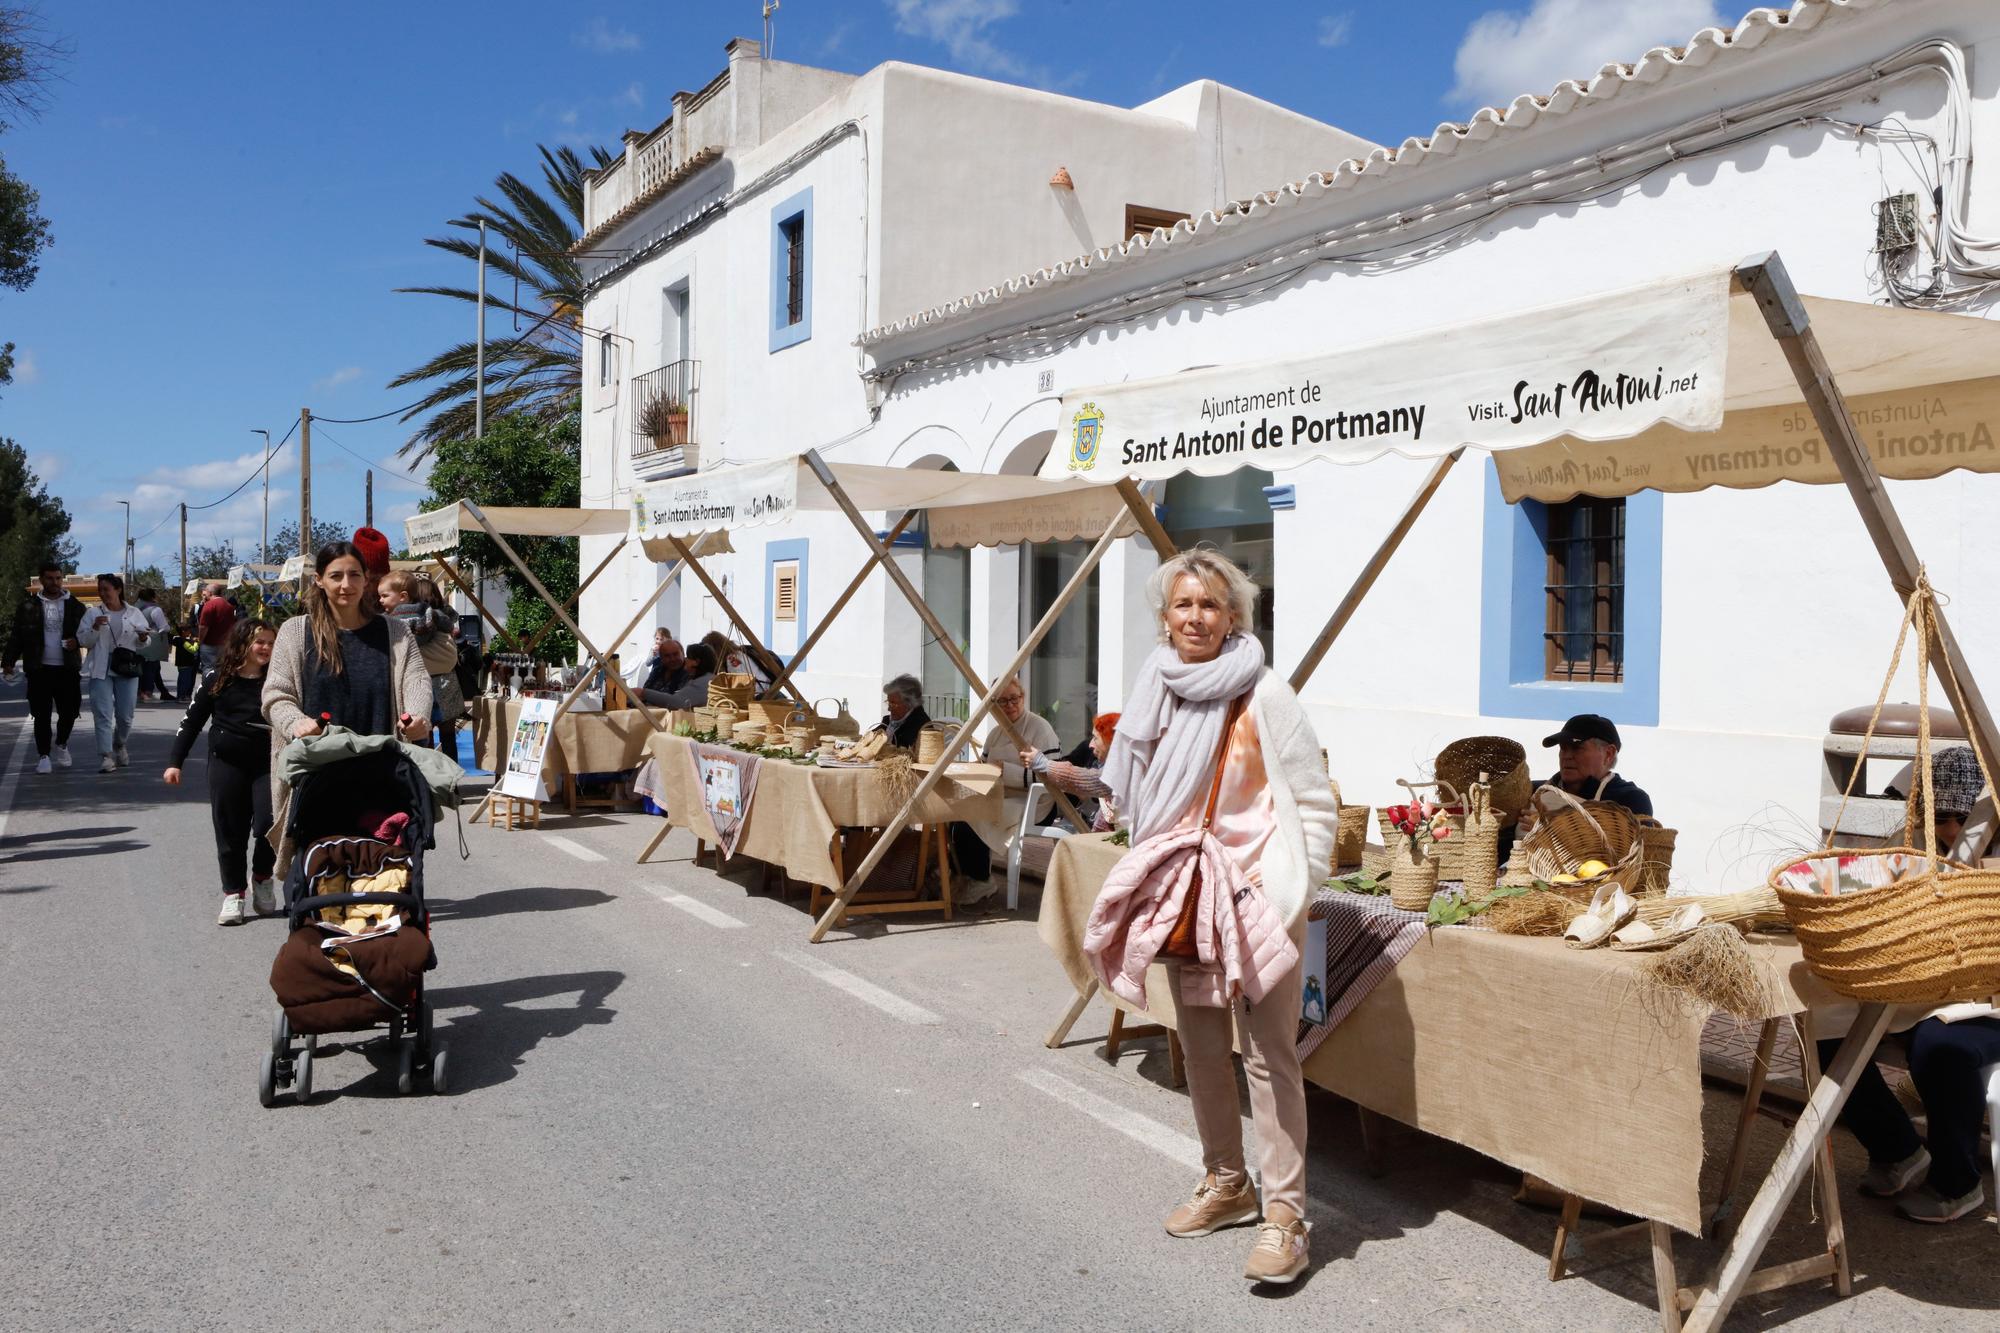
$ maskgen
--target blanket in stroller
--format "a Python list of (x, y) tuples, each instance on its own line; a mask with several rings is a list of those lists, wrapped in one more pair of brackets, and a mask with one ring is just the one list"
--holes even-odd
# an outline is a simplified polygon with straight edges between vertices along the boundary
[(409, 1004), (424, 971), (436, 964), (429, 940), (424, 932), (408, 927), (362, 937), (349, 936), (316, 923), (294, 929), (274, 960), (270, 975), (271, 988), (286, 1012), (293, 1030), (301, 1034), (355, 1031), (381, 1022)]

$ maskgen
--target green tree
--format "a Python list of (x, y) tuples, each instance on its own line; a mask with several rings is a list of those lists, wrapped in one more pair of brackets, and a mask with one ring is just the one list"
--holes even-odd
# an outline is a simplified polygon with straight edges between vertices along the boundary
[[(513, 320), (500, 337), (488, 336), (485, 369), (487, 422), (513, 413), (551, 424), (575, 410), (581, 391), (583, 279), (571, 251), (583, 229), (583, 160), (572, 148), (552, 149), (541, 147), (543, 187), (539, 189), (510, 172), (496, 178), (499, 201), (481, 196), (477, 208), (455, 226), (472, 228), (425, 240), (425, 244), (477, 264), (477, 222), (488, 225), (488, 308)], [(402, 419), (425, 418), (400, 453), (422, 459), (442, 441), (470, 438), (475, 422), (476, 343), (467, 339), (390, 381), (390, 387), (427, 386), (425, 395)], [(478, 302), (476, 285), (399, 288), (470, 304)], [(595, 169), (617, 160), (600, 148), (590, 150)]]
[[(553, 423), (521, 412), (490, 421), (486, 436), (474, 439), (443, 439), (434, 446), (427, 511), (466, 498), (483, 507), (503, 506), (576, 508), (580, 503), (580, 414), (574, 409)], [(511, 594), (506, 629), (515, 642), (522, 642), (556, 619), (528, 582), (484, 533), (463, 533), (458, 550), (464, 561), (503, 575)], [(509, 541), (554, 597), (565, 600), (575, 593), (579, 579), (577, 539), (560, 537), (515, 537)], [(542, 640), (537, 652), (544, 660), (566, 662), (575, 659), (575, 638), (558, 623)]]
[(30, 464), (25, 450), (12, 439), (0, 437), (0, 594), (8, 605), (34, 578), (43, 559), (52, 557), (73, 573), (79, 553), (75, 544), (67, 539), (72, 520), (60, 500), (49, 495), (44, 484)]
[[(72, 52), (67, 42), (48, 35), (38, 10), (26, 5), (0, 5), (0, 132), (23, 119), (35, 119), (46, 107), (49, 87)], [(40, 194), (7, 166), (4, 154), (0, 154), (0, 286), (16, 291), (26, 290), (38, 276), (40, 255), (54, 240), (50, 224), (40, 213)], [(15, 343), (0, 343), (0, 385), (13, 382)]]
[(188, 579), (220, 579), (225, 577), (231, 567), (243, 562), (238, 556), (232, 541), (227, 539), (213, 545), (190, 546), (188, 550)]
[[(281, 564), (288, 558), (300, 553), (297, 520), (285, 522), (272, 536), (269, 548), (270, 563)], [(312, 553), (329, 543), (349, 541), (354, 530), (343, 523), (315, 518), (312, 523)]]

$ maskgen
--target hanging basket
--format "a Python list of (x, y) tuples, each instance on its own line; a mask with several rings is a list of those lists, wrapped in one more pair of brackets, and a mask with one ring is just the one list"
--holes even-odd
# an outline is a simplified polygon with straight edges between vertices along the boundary
[(1492, 809), (1505, 825), (1511, 825), (1528, 806), (1533, 791), (1525, 748), (1510, 738), (1495, 736), (1475, 736), (1453, 742), (1438, 754), (1434, 766), (1434, 777), (1457, 791), (1464, 791), (1484, 777), (1492, 792)]
[(754, 691), (754, 678), (746, 674), (719, 672), (711, 676), (708, 687), (708, 701), (711, 706), (719, 706), (725, 702), (729, 704), (740, 714), (748, 710)]
[[(1888, 671), (1840, 809), (1831, 825), (1837, 829), (1865, 760), (1912, 628), (1917, 632), (1918, 729), (1911, 798), (1906, 807), (1906, 841), (1913, 843), (1919, 821), (1924, 845), (1859, 852), (1828, 849), (1778, 870), (1770, 881), (1796, 935), (1809, 968), (1832, 989), (1863, 1002), (1932, 1005), (1989, 998), (2000, 992), (2000, 872), (1970, 868), (1942, 859), (1937, 852), (1929, 702), (1930, 644), (1939, 631), (1933, 591), (1922, 571), (1909, 599)], [(1968, 728), (1983, 780), (1992, 787), (1991, 769), (1975, 728)]]

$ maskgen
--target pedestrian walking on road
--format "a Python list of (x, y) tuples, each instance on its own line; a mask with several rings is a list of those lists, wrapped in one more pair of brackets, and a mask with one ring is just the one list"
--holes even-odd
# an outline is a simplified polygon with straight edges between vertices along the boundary
[[(1102, 793), (1083, 771), (1073, 775), (1086, 795), (1112, 794), (1132, 833), (1129, 858), (1160, 857), (1118, 915), (1105, 911), (1115, 900), (1116, 870), (1093, 913), (1086, 948), (1104, 923), (1097, 959), (1115, 962), (1121, 984), (1157, 958), (1167, 963), (1176, 988), (1186, 1075), (1206, 1171), (1190, 1200), (1165, 1220), (1170, 1235), (1194, 1238), (1260, 1218), (1259, 1196), (1247, 1173), (1232, 1053), (1232, 1019), (1241, 1046), (1262, 1170), (1261, 1224), (1243, 1276), (1256, 1283), (1294, 1282), (1309, 1265), (1309, 1226), (1304, 1215), (1307, 1112), (1296, 1039), (1301, 1014), (1303, 945), (1309, 900), (1325, 873), (1336, 827), (1336, 808), (1317, 738), (1294, 692), (1268, 669), (1253, 630), (1257, 588), (1239, 568), (1213, 552), (1191, 551), (1164, 562), (1150, 583), (1163, 641), (1145, 661), (1128, 696), (1102, 771)], [(1187, 889), (1185, 852), (1148, 850), (1192, 845), (1202, 875)], [(1288, 966), (1267, 931), (1288, 933), (1293, 947)], [(1158, 895), (1179, 893), (1185, 910)], [(1253, 1006), (1245, 987), (1260, 990)]]
[(167, 696), (162, 677), (162, 664), (171, 640), (170, 626), (166, 614), (157, 604), (155, 590), (149, 587), (137, 588), (134, 599), (135, 606), (146, 619), (149, 629), (149, 637), (143, 656), (138, 698), (142, 701), (164, 700)]
[(28, 700), (38, 758), (36, 773), (46, 775), (54, 768), (70, 768), (69, 740), (81, 705), (80, 671), (82, 662), (79, 636), (85, 607), (65, 591), (63, 570), (55, 562), (44, 562), (39, 572), (39, 587), (18, 608), (4, 653), (5, 675), (12, 682), (17, 662), (26, 666)]
[(225, 596), (225, 586), (219, 583), (211, 583), (205, 590), (205, 595), (197, 615), (197, 631), (199, 642), (199, 667), (204, 674), (215, 669), (237, 617), (237, 609)]
[(124, 584), (119, 575), (108, 573), (97, 576), (100, 606), (85, 614), (79, 633), (79, 642), (89, 651), (82, 675), (88, 683), (101, 774), (129, 766), (128, 740), (136, 708), (142, 661), (140, 650), (152, 636), (145, 615), (124, 600)]
[[(278, 633), (263, 697), (264, 715), (270, 725), (273, 754), (292, 739), (319, 734), (330, 723), (367, 735), (398, 735), (411, 742), (421, 741), (429, 734), (432, 703), (430, 679), (411, 631), (382, 613), (367, 591), (372, 581), (354, 544), (336, 541), (320, 548), (315, 557), (315, 573), (307, 598), (307, 614), (287, 621)], [(277, 846), (276, 873), (287, 873), (293, 849), (284, 836), (291, 794), (273, 767), (272, 816)]]
[(262, 694), (277, 632), (266, 620), (246, 619), (235, 624), (216, 670), (203, 679), (178, 728), (164, 779), (169, 785), (179, 785), (186, 760), (204, 727), (210, 724), (208, 758), (209, 797), (223, 891), (218, 925), (235, 925), (244, 922), (246, 871), (249, 877), (252, 907), (258, 916), (278, 911), (273, 869), (276, 852), (267, 838), (271, 824), (271, 729), (262, 712)]

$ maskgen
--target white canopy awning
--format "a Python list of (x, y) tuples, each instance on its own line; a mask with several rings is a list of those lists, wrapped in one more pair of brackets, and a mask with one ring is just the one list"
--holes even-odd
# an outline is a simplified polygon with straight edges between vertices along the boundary
[[(1098, 537), (1123, 506), (1120, 497), (1108, 487), (1036, 478), (850, 464), (830, 464), (836, 483), (862, 511), (925, 510), (930, 543), (939, 546), (995, 545)], [(787, 457), (767, 462), (723, 467), (638, 488), (633, 495), (631, 525), (653, 559), (668, 559), (667, 536), (687, 538), (699, 533), (787, 523), (800, 511), (834, 511), (840, 506), (803, 458)]]
[(249, 563), (233, 566), (228, 571), (226, 580), (229, 587), (239, 587), (247, 583), (264, 583), (276, 581), (281, 577), (283, 565)]
[[(1358, 464), (1390, 453), (1434, 459), (1464, 447), (1493, 452), (1509, 500), (1765, 486), (1780, 480), (1829, 483), (1840, 479), (1794, 376), (1750, 294), (1732, 290), (1733, 269), (1718, 269), (1602, 296), (1292, 360), (1213, 368), (1072, 392), (1063, 398), (1064, 423), (1041, 471), (1044, 477), (1162, 479), (1185, 471), (1214, 476), (1246, 465), (1279, 471), (1315, 458)], [(2000, 419), (2000, 322), (1807, 297), (1806, 312), (1882, 473), (1892, 477), (1930, 477), (1957, 468), (2000, 472), (1994, 429)]]
[[(580, 508), (480, 507), (478, 511), (501, 533), (512, 536), (556, 536), (617, 535), (627, 532), (629, 521), (624, 509)], [(469, 502), (459, 501), (405, 520), (407, 550), (414, 556), (432, 555), (457, 548), (460, 532), (483, 532)]]

